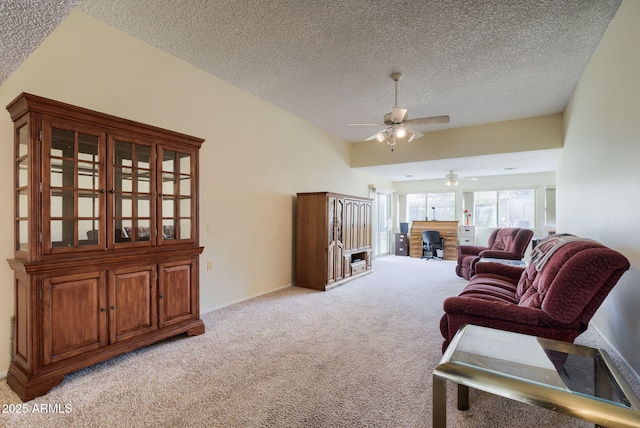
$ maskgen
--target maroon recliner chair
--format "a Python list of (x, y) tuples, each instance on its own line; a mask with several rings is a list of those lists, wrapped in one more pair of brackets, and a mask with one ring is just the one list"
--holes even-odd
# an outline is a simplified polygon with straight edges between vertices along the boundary
[(480, 258), (497, 258), (511, 260), (522, 260), (526, 250), (533, 236), (533, 230), (517, 228), (506, 228), (504, 229), (497, 229), (492, 232), (488, 240), (488, 246), (464, 245), (458, 245), (457, 248), (458, 255), (457, 259), (456, 274), (462, 278), (469, 279), (476, 273), (476, 265)]
[(443, 305), (445, 313), (441, 319), (440, 327), (444, 340), (443, 353), (460, 327), (466, 324), (472, 324), (568, 342), (573, 342), (578, 335), (585, 331), (591, 318), (623, 274), (630, 266), (629, 260), (621, 254), (596, 242), (571, 235), (553, 235), (540, 241), (532, 253), (531, 261), (526, 268), (506, 265), (494, 262), (480, 263), (476, 266), (476, 273), (459, 296), (447, 298)]

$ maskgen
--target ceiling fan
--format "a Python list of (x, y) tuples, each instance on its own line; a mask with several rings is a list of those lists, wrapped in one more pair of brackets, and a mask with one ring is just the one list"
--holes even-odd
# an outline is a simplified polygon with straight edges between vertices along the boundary
[(449, 188), (453, 188), (459, 184), (459, 178), (457, 174), (452, 170), (450, 170), (448, 174), (445, 175), (446, 181), (445, 186), (446, 184)]
[(452, 170), (450, 170), (445, 176), (446, 181), (445, 185), (452, 189), (458, 185), (460, 180), (470, 180), (474, 181), (479, 180), (475, 177), (471, 178), (461, 177), (456, 173)]
[(383, 123), (377, 124), (349, 124), (356, 126), (386, 126), (384, 130), (377, 133), (366, 139), (365, 141), (376, 139), (381, 142), (385, 142), (390, 145), (393, 152), (393, 146), (397, 143), (398, 139), (406, 138), (409, 142), (416, 138), (420, 138), (424, 135), (411, 126), (449, 123), (450, 119), (448, 115), (427, 117), (412, 119), (408, 119), (407, 110), (398, 106), (398, 82), (402, 77), (401, 73), (392, 73), (390, 77), (395, 81), (395, 104), (390, 113), (384, 114)]

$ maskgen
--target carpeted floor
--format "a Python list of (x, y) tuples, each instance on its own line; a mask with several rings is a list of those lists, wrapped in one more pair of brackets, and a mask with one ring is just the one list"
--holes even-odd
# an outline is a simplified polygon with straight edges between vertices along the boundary
[[(440, 360), (441, 338), (438, 327), (444, 298), (459, 292), (466, 282), (454, 275), (454, 263), (391, 256), (375, 259), (373, 273), (326, 292), (291, 287), (203, 315), (207, 333), (196, 337), (178, 337), (114, 359), (67, 376), (64, 382), (44, 396), (27, 403), (28, 414), (0, 413), (0, 426), (7, 427), (392, 427), (431, 427), (431, 373)], [(448, 399), (448, 424), (452, 427), (590, 427), (594, 425), (564, 415), (471, 390), (469, 411), (461, 412), (456, 409), (454, 386), (450, 385)], [(1, 404), (22, 403), (1, 379), (0, 400)], [(578, 340), (591, 345), (604, 346), (597, 335), (589, 330)], [(61, 412), (53, 414), (30, 413), (43, 404)]]

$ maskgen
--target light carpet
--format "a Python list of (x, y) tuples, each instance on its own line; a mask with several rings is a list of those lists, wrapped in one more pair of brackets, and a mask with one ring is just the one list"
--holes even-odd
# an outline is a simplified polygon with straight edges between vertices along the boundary
[[(454, 274), (454, 263), (389, 256), (374, 260), (374, 272), (326, 292), (291, 287), (205, 314), (206, 333), (196, 337), (181, 336), (113, 359), (67, 376), (64, 382), (44, 396), (27, 403), (26, 409), (31, 412), (42, 404), (59, 405), (60, 414), (0, 414), (1, 427), (431, 427), (432, 372), (440, 360), (442, 339), (438, 327), (444, 299), (459, 292), (467, 282)], [(457, 411), (455, 388), (449, 384), (448, 405), (448, 424), (452, 427), (590, 427), (594, 425), (561, 414), (471, 390), (469, 411)], [(2, 379), (0, 383), (0, 404), (22, 403)], [(595, 332), (588, 331), (578, 340), (592, 345), (604, 346)]]

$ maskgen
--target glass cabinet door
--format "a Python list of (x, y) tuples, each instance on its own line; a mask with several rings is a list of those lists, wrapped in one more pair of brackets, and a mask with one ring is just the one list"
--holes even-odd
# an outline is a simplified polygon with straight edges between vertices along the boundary
[(45, 121), (43, 129), (44, 173), (49, 176), (43, 178), (43, 192), (45, 196), (44, 211), (44, 219), (48, 219), (44, 225), (44, 253), (83, 249), (95, 249), (103, 245), (104, 212), (104, 174), (100, 165), (104, 154), (104, 134), (80, 128), (71, 123), (53, 123)]
[(172, 150), (165, 148), (159, 148), (159, 209), (162, 226), (159, 238), (159, 243), (167, 243), (188, 240), (192, 241), (194, 233), (193, 229), (194, 225), (193, 213), (194, 209), (194, 181), (193, 177), (194, 171), (194, 157), (192, 153)]
[(29, 195), (30, 191), (29, 175), (30, 171), (29, 166), (30, 160), (29, 137), (29, 122), (25, 120), (15, 124), (15, 199), (14, 203), (15, 211), (15, 248), (16, 253), (21, 252), (28, 255), (29, 249), (29, 213), (30, 199)]
[(153, 221), (155, 210), (152, 200), (152, 192), (153, 174), (152, 167), (153, 145), (137, 141), (127, 141), (122, 137), (110, 138), (112, 151), (112, 173), (110, 194), (112, 226), (112, 242), (116, 245), (123, 243), (137, 243), (141, 245), (151, 245), (154, 241), (155, 222)]
[[(69, 251), (106, 249), (127, 246), (150, 246), (174, 243), (195, 242), (195, 193), (196, 153), (190, 149), (176, 149), (133, 136), (110, 134), (87, 130), (70, 121), (52, 120), (43, 126), (43, 172), (46, 178), (43, 182), (44, 206), (43, 245), (45, 254)], [(28, 247), (28, 212), (29, 201), (28, 170), (28, 146), (20, 141), (29, 139), (20, 128), (16, 132), (16, 226), (17, 250)]]

